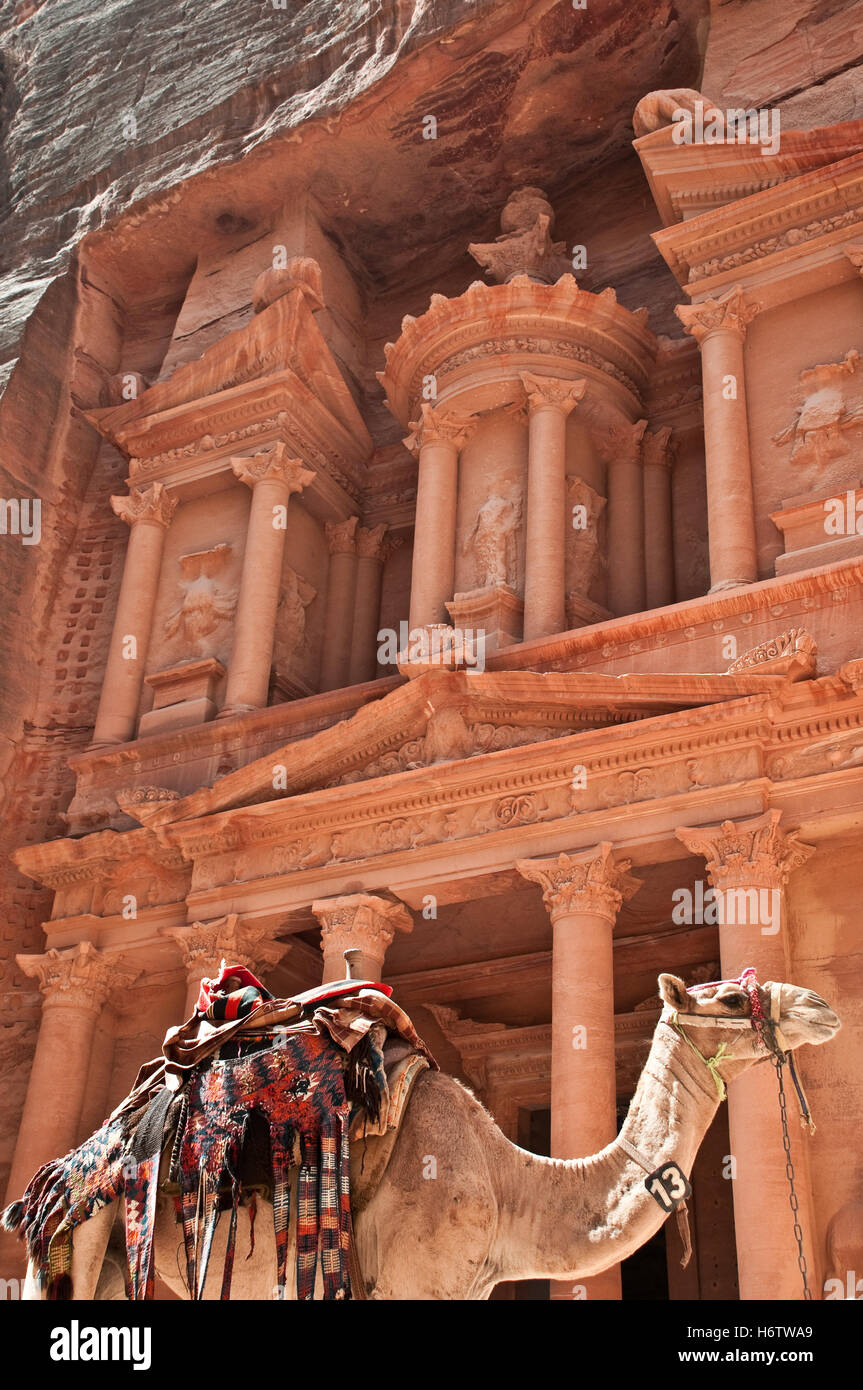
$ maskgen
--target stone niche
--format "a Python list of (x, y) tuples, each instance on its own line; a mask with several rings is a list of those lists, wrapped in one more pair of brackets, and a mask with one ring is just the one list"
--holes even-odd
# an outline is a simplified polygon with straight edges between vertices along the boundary
[[(424, 315), (404, 318), (398, 341), (385, 347), (386, 367), (379, 375), (391, 410), (411, 435), (407, 443), (420, 458), (411, 623), (451, 621), (458, 627), (484, 628), (490, 648), (601, 619), (643, 605), (643, 579), (632, 595), (608, 595), (608, 524), (617, 524), (619, 542), (630, 524), (642, 538), (635, 557), (626, 546), (621, 567), (643, 568), (643, 526), (639, 442), (645, 427), (643, 399), (657, 347), (644, 310), (631, 312), (620, 305), (612, 288), (595, 294), (580, 289), (559, 244), (551, 241), (552, 211), (540, 190), (526, 189), (512, 195), (501, 217), (502, 235), (493, 243), (468, 249), (498, 283), (475, 282), (456, 299), (434, 294)], [(455, 499), (442, 498), (440, 446), (450, 440), (458, 454)], [(608, 475), (620, 460), (637, 472), (606, 509), (616, 490)], [(431, 571), (439, 576), (438, 589), (425, 607), (418, 595)], [(543, 497), (552, 497), (544, 548), (541, 536)], [(536, 512), (531, 543), (531, 504)], [(545, 577), (549, 553), (553, 574)]]

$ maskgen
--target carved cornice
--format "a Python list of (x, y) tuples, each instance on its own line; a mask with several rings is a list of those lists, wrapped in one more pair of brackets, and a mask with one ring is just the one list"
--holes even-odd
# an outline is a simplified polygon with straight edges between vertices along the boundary
[(792, 871), (806, 862), (815, 851), (815, 847), (803, 844), (794, 831), (785, 833), (779, 829), (782, 811), (772, 810), (751, 820), (738, 822), (725, 821), (718, 825), (691, 828), (683, 827), (677, 829), (676, 834), (689, 851), (705, 857), (710, 883), (718, 889), (753, 886), (783, 887)]
[(17, 955), (16, 960), (23, 972), (36, 980), (43, 997), (43, 1010), (52, 1007), (71, 1008), (85, 1013), (98, 1014), (112, 991), (123, 991), (140, 975), (141, 970), (128, 967), (121, 956), (104, 954), (87, 941), (82, 941), (70, 950), (59, 951), (52, 949), (41, 955)]
[(128, 496), (112, 496), (110, 500), (111, 508), (118, 517), (131, 527), (137, 524), (153, 524), (168, 529), (178, 504), (178, 499), (169, 495), (164, 485), (158, 482), (144, 488), (133, 487)]
[(602, 842), (596, 849), (572, 855), (561, 854), (555, 858), (517, 861), (516, 867), (523, 876), (543, 887), (543, 901), (548, 909), (553, 923), (565, 917), (583, 914), (597, 915), (605, 918), (613, 926), (622, 903), (634, 896), (642, 882), (627, 874), (632, 862), (628, 858), (615, 862), (610, 842)]
[(540, 376), (530, 373), (521, 373), (521, 379), (531, 412), (551, 406), (566, 418), (584, 396), (587, 386), (587, 380), (572, 381), (553, 377)]
[(760, 311), (760, 305), (748, 299), (741, 286), (737, 284), (717, 299), (709, 298), (696, 304), (677, 306), (674, 311), (687, 333), (691, 334), (701, 346), (710, 335), (719, 332), (733, 333), (743, 343), (748, 326)]
[[(535, 365), (547, 369), (561, 358), (582, 363), (611, 387), (622, 388), (631, 402), (639, 402), (656, 349), (656, 339), (646, 326), (647, 310), (631, 312), (619, 305), (612, 288), (595, 295), (579, 289), (572, 275), (565, 274), (552, 286), (533, 283), (526, 275), (516, 276), (505, 285), (488, 286), (476, 281), (457, 299), (433, 294), (428, 311), (418, 318), (406, 317), (398, 343), (385, 345), (386, 370), (379, 374), (395, 417), (405, 424), (421, 402), (424, 377), (435, 376), (439, 399), (454, 375), (486, 359), (517, 384), (520, 372), (533, 366), (530, 358), (544, 358)], [(496, 326), (493, 336), (489, 330), (490, 322)]]
[(229, 460), (232, 471), (240, 481), (253, 489), (261, 482), (276, 482), (286, 489), (289, 496), (311, 485), (316, 475), (314, 471), (306, 469), (300, 459), (290, 456), (284, 443), (278, 442), (270, 449), (256, 455), (235, 457)]

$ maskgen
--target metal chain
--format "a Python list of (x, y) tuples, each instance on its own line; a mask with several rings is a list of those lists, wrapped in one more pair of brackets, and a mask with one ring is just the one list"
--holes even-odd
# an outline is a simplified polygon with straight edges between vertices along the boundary
[(793, 1227), (798, 1249), (798, 1266), (800, 1270), (804, 1289), (804, 1300), (811, 1301), (812, 1295), (808, 1282), (806, 1260), (803, 1245), (803, 1234), (799, 1219), (799, 1203), (795, 1188), (795, 1172), (791, 1154), (790, 1137), (788, 1127), (786, 1100), (782, 1070), (785, 1057), (781, 1054), (773, 1058), (777, 1073), (780, 1113), (782, 1128), (783, 1144), (786, 1162), (786, 1175), (789, 1186), (789, 1200), (793, 1218)]

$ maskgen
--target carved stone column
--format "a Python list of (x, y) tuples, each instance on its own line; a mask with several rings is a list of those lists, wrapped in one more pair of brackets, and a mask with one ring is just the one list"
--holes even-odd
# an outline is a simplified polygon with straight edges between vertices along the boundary
[[(612, 941), (613, 927), (621, 904), (635, 894), (641, 882), (628, 874), (630, 860), (615, 862), (609, 842), (571, 855), (517, 862), (521, 875), (541, 885), (553, 928), (551, 1088), (551, 1153), (558, 1158), (584, 1157), (599, 1152), (617, 1134), (614, 1034), (614, 979)], [(588, 1298), (620, 1298), (619, 1265), (584, 1281)], [(552, 1285), (552, 1297), (572, 1298), (570, 1284)]]
[(321, 947), (323, 954), (323, 983), (344, 979), (346, 971), (344, 953), (348, 949), (358, 949), (361, 953), (354, 972), (359, 978), (381, 981), (386, 953), (397, 931), (410, 932), (413, 927), (413, 919), (404, 904), (362, 893), (312, 902), (312, 911), (321, 923)]
[(671, 430), (666, 427), (654, 433), (645, 433), (642, 442), (644, 503), (645, 603), (648, 610), (671, 604), (675, 597), (671, 478), (673, 452), (670, 444)]
[(41, 955), (19, 955), (16, 960), (24, 973), (36, 979), (43, 998), (41, 1024), (28, 1085), (8, 1187), (9, 1200), (18, 1198), (39, 1166), (49, 1159), (63, 1155), (81, 1139), (79, 1124), (87, 1085), (93, 1041), (100, 1012), (110, 992), (126, 989), (141, 972), (126, 966), (120, 957), (105, 955), (86, 941), (66, 951), (51, 950)]
[(608, 523), (608, 606), (615, 617), (643, 611), (645, 604), (644, 531), (644, 503), (641, 443), (647, 422), (643, 419), (635, 424), (612, 425), (598, 443), (607, 465)]
[(351, 685), (372, 680), (377, 670), (377, 635), (379, 627), (383, 567), (393, 543), (386, 537), (387, 523), (382, 523), (371, 529), (359, 527), (356, 533), (357, 566), (353, 632), (348, 680)]
[[(788, 979), (788, 924), (784, 888), (791, 871), (806, 862), (814, 850), (778, 827), (782, 812), (770, 811), (750, 820), (693, 828), (679, 828), (675, 833), (691, 852), (706, 858), (708, 877), (717, 897), (722, 978), (738, 978), (744, 966), (754, 966), (760, 983)], [(766, 1062), (735, 1080), (728, 1093), (730, 1145), (734, 1166), (733, 1188), (740, 1299), (801, 1299), (802, 1291), (787, 1188), (774, 1067)], [(813, 1229), (804, 1136), (796, 1124), (791, 1138), (806, 1242)], [(815, 1269), (811, 1244), (806, 1252), (810, 1271)]]
[(321, 691), (344, 688), (348, 683), (357, 575), (356, 529), (358, 525), (358, 516), (339, 522), (326, 524), (326, 536), (330, 556), (324, 641), (319, 685)]
[(674, 310), (684, 327), (697, 340), (702, 354), (703, 394), (711, 592), (755, 581), (758, 576), (754, 513), (745, 384), (743, 348), (747, 327), (761, 307), (748, 301), (738, 285), (719, 298), (679, 307)]
[(521, 377), (528, 399), (529, 445), (525, 547), (524, 640), (544, 637), (566, 630), (565, 593), (565, 564), (567, 517), (566, 496), (566, 419), (586, 391), (586, 380), (570, 381), (524, 373)]
[(272, 940), (269, 926), (241, 923), (236, 913), (206, 922), (196, 922), (186, 926), (165, 928), (162, 934), (174, 941), (181, 953), (186, 973), (187, 989), (184, 1018), (189, 1018), (194, 1011), (202, 979), (216, 977), (224, 959), (228, 965), (240, 965), (260, 976), (262, 968), (275, 966), (290, 948), (290, 943)]
[(412, 433), (404, 444), (418, 456), (419, 464), (409, 623), (411, 629), (433, 624), (448, 623), (447, 602), (453, 598), (455, 565), (455, 544), (459, 454), (472, 428), (472, 419), (423, 404), (420, 422), (411, 425)]
[(238, 479), (253, 489), (224, 705), (220, 718), (267, 706), (270, 675), (285, 542), (285, 517), (290, 497), (310, 485), (316, 475), (303, 467), (300, 460), (289, 457), (282, 443), (254, 457), (239, 457), (231, 459), (231, 466)]
[(131, 527), (112, 637), (93, 736), (93, 746), (122, 743), (134, 738), (160, 575), (165, 535), (177, 506), (177, 499), (168, 495), (163, 484), (157, 483), (145, 489), (133, 488), (127, 497), (111, 497), (111, 506), (116, 514)]

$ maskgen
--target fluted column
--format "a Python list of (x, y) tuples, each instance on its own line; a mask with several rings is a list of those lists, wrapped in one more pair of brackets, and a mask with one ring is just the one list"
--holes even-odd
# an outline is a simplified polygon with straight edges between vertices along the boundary
[(290, 943), (272, 940), (270, 927), (251, 923), (241, 923), (237, 914), (230, 914), (207, 922), (196, 922), (185, 926), (165, 928), (161, 934), (174, 941), (181, 954), (186, 974), (186, 996), (184, 1018), (189, 1018), (194, 1011), (202, 979), (217, 977), (223, 958), (228, 965), (242, 966), (259, 976), (262, 970), (276, 965), (290, 948)]
[(323, 954), (323, 983), (344, 979), (346, 975), (344, 952), (348, 949), (356, 949), (361, 953), (355, 964), (354, 973), (355, 977), (376, 981), (382, 980), (386, 953), (397, 931), (410, 932), (413, 927), (413, 919), (404, 904), (362, 893), (315, 901), (311, 909), (321, 924), (321, 947)]
[(450, 621), (446, 603), (453, 598), (454, 587), (456, 519), (459, 453), (473, 426), (472, 418), (423, 404), (419, 421), (411, 424), (412, 434), (403, 442), (418, 456), (419, 464), (409, 623), (411, 629)]
[(134, 739), (160, 574), (165, 535), (177, 506), (177, 499), (168, 495), (163, 484), (156, 483), (145, 489), (133, 488), (127, 497), (117, 496), (110, 499), (113, 512), (130, 526), (130, 532), (113, 631), (93, 735), (93, 746), (121, 743)]
[(357, 573), (356, 531), (359, 517), (352, 517), (344, 521), (326, 523), (326, 536), (330, 559), (329, 564), (325, 629), (319, 686), (321, 691), (344, 688), (348, 683), (355, 604)]
[[(515, 866), (524, 877), (541, 885), (553, 928), (551, 1088), (551, 1152), (553, 1157), (568, 1158), (592, 1155), (614, 1139), (617, 1134), (614, 1029), (613, 929), (620, 906), (636, 892), (641, 882), (628, 874), (630, 860), (615, 862), (609, 842), (592, 849), (551, 858), (520, 861)], [(583, 1281), (590, 1299), (618, 1299), (621, 1290), (619, 1265)], [(552, 1297), (572, 1298), (571, 1284), (552, 1285)]]
[(641, 445), (647, 422), (643, 420), (633, 423), (613, 423), (598, 441), (598, 447), (607, 464), (608, 528), (608, 606), (616, 617), (645, 610), (645, 585), (644, 496)]
[(674, 554), (672, 512), (671, 476), (673, 453), (670, 442), (671, 429), (666, 427), (654, 433), (644, 433), (642, 444), (644, 504), (645, 604), (648, 610), (671, 604), (674, 600)]
[(584, 380), (570, 381), (525, 373), (520, 376), (527, 394), (529, 435), (525, 556), (524, 639), (545, 637), (566, 630), (565, 595), (565, 560), (567, 519), (566, 496), (566, 420), (575, 405), (583, 398), (587, 384)]
[(752, 582), (758, 579), (756, 540), (744, 368), (743, 348), (747, 327), (761, 307), (747, 300), (741, 286), (736, 286), (718, 299), (709, 299), (693, 305), (679, 306), (674, 310), (687, 332), (694, 336), (701, 350), (711, 592)]
[(231, 466), (240, 481), (253, 490), (234, 627), (234, 639), (221, 718), (266, 706), (269, 695), (270, 679), (285, 546), (285, 518), (290, 498), (314, 481), (315, 474), (297, 459), (289, 457), (284, 444), (276, 444), (273, 448), (255, 456), (231, 459)]
[[(781, 812), (771, 811), (748, 820), (694, 828), (680, 828), (675, 832), (690, 852), (704, 856), (717, 900), (722, 977), (736, 980), (747, 965), (755, 967), (759, 982), (788, 980), (788, 922), (784, 888), (791, 871), (804, 863), (815, 850), (779, 828)], [(735, 1080), (728, 1093), (730, 1145), (735, 1170), (732, 1178), (740, 1299), (801, 1299), (802, 1287), (793, 1235), (778, 1108), (776, 1075), (772, 1064), (765, 1062)], [(810, 1274), (814, 1283), (811, 1206), (804, 1135), (795, 1120), (793, 1100), (789, 1099), (789, 1115), (793, 1122), (791, 1138)]]
[(377, 635), (379, 628), (383, 567), (393, 542), (386, 537), (387, 527), (385, 522), (373, 528), (358, 528), (356, 535), (357, 567), (353, 630), (348, 680), (351, 685), (372, 680), (377, 670)]
[(18, 1198), (39, 1166), (50, 1159), (64, 1154), (82, 1139), (78, 1131), (87, 1084), (94, 1036), (100, 1013), (110, 992), (126, 989), (141, 972), (126, 966), (120, 957), (105, 955), (86, 941), (66, 951), (51, 950), (41, 955), (18, 955), (17, 960), (22, 971), (36, 980), (43, 998), (41, 1022), (8, 1187), (9, 1199)]

